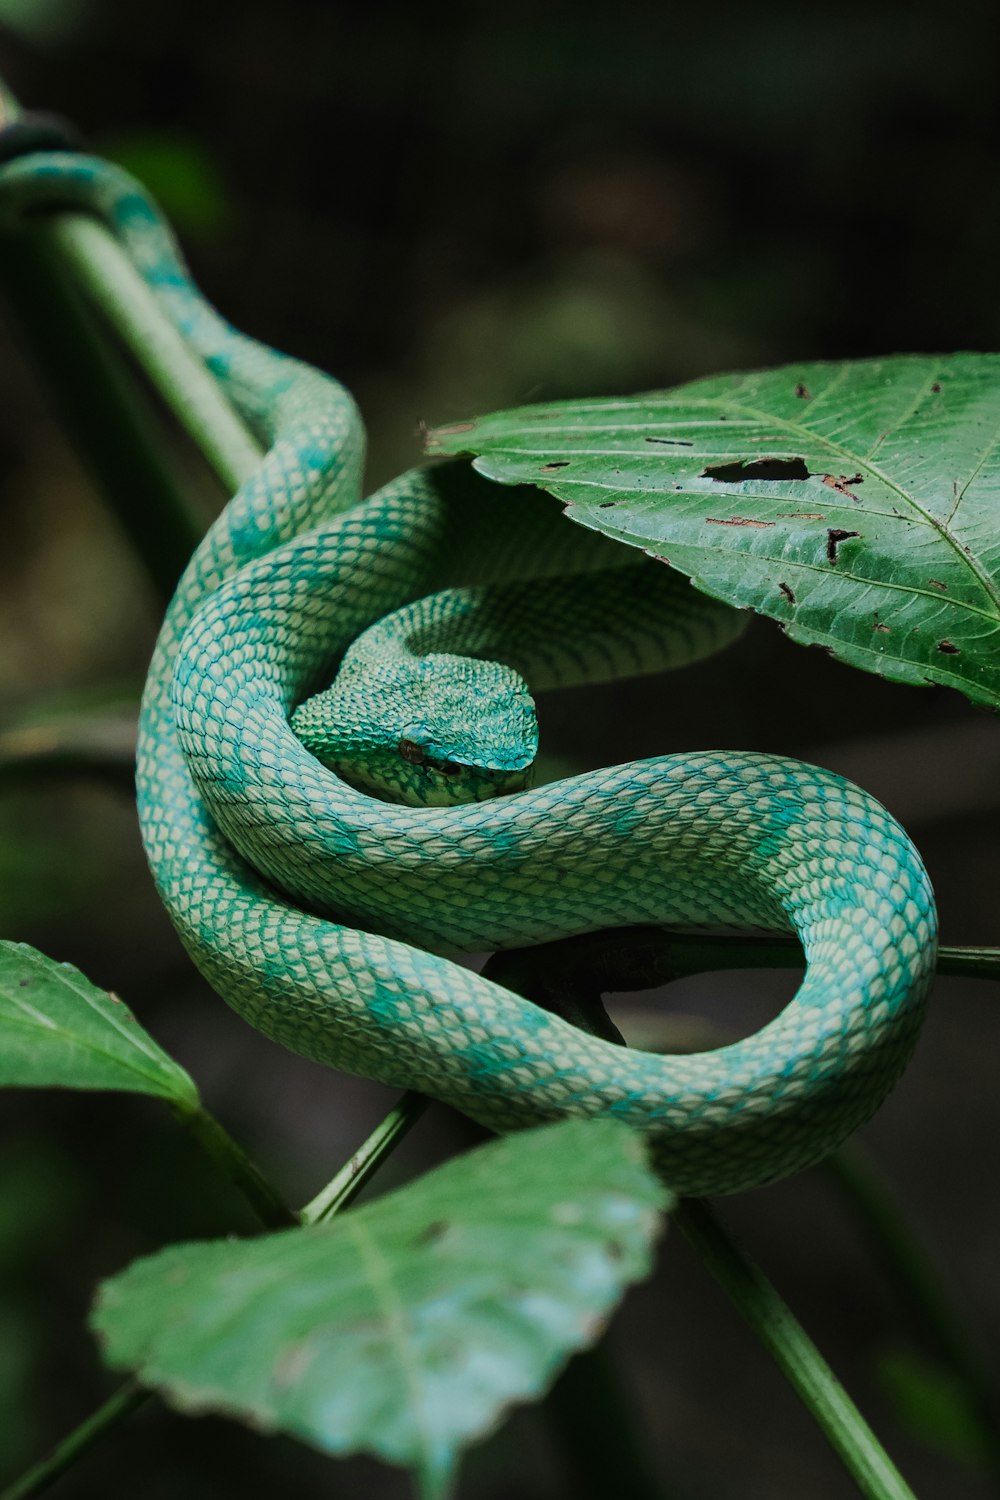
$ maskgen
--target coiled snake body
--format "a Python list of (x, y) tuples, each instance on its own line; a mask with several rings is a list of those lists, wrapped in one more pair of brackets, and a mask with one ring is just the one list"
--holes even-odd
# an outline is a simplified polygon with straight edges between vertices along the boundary
[[(99, 216), (120, 239), (174, 323), (269, 450), (211, 529), (184, 574), (159, 636), (142, 708), (137, 783), (142, 832), (157, 886), (188, 951), (216, 989), (250, 1022), (286, 1046), (334, 1066), (428, 1093), (501, 1130), (568, 1114), (611, 1113), (650, 1134), (664, 1175), (679, 1192), (727, 1192), (768, 1181), (821, 1158), (872, 1112), (897, 1079), (915, 1041), (935, 956), (935, 908), (925, 872), (905, 833), (870, 796), (828, 772), (765, 754), (697, 753), (641, 761), (490, 799), (523, 781), (525, 753), (504, 745), (508, 709), (522, 726), (530, 720), (509, 665), (499, 668), (500, 716), (483, 700), (491, 751), (472, 790), (459, 788), (477, 757), (456, 740), (456, 717), (476, 724), (481, 679), (461, 661), (463, 616), (474, 656), (511, 636), (513, 663), (547, 682), (583, 679), (705, 654), (736, 634), (738, 617), (645, 559), (621, 574), (595, 539), (565, 523), (543, 496), (500, 492), (475, 516), (447, 468), (412, 473), (361, 499), (362, 430), (350, 396), (330, 378), (239, 335), (200, 298), (154, 206), (129, 178), (96, 160), (53, 152), (0, 169), (0, 217), (46, 206), (83, 208)], [(796, 930), (809, 965), (796, 998), (759, 1033), (711, 1053), (670, 1058), (615, 1048), (442, 955), (540, 942), (600, 927), (647, 923)], [(386, 614), (391, 619), (348, 654), (337, 700), (343, 744), (323, 757), (339, 767), (361, 756), (352, 784), (305, 748), (288, 721), (361, 634)], [(580, 564), (585, 574), (505, 595), (460, 588), (422, 606), (411, 602), (449, 586), (557, 573)], [(392, 803), (394, 767), (415, 779), (432, 806)], [(416, 648), (437, 653), (447, 730), (434, 717), (434, 666)], [(536, 622), (543, 635), (531, 644), (531, 600), (556, 599)]]

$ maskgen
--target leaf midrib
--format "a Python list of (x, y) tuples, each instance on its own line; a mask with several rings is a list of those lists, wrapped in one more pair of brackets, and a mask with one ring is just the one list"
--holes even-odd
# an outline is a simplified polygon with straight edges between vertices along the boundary
[(404, 1305), (397, 1294), (391, 1271), (362, 1215), (346, 1215), (342, 1221), (344, 1230), (353, 1240), (376, 1303), (380, 1307), (390, 1341), (396, 1349), (405, 1384), (410, 1395), (409, 1408), (420, 1437), (424, 1465), (432, 1468), (437, 1459), (433, 1431), (427, 1423), (419, 1355), (415, 1352), (408, 1331)]

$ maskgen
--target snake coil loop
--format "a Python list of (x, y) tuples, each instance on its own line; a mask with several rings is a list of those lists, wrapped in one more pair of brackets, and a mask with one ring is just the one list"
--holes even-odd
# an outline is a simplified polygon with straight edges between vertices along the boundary
[[(95, 159), (43, 154), (0, 170), (0, 213), (55, 200), (99, 215), (132, 256), (164, 310), (270, 448), (260, 468), (231, 501), (195, 554), (166, 616), (150, 669), (141, 717), (137, 783), (143, 837), (157, 886), (188, 952), (213, 985), (249, 1021), (286, 1046), (335, 1066), (428, 1093), (501, 1130), (569, 1114), (612, 1113), (648, 1133), (666, 1177), (680, 1193), (733, 1191), (769, 1181), (822, 1158), (873, 1112), (901, 1073), (915, 1041), (934, 964), (937, 926), (928, 876), (904, 832), (870, 796), (830, 773), (778, 757), (725, 751), (676, 755), (610, 768), (497, 800), (420, 808), (393, 805), (351, 785), (305, 750), (288, 721), (337, 657), (377, 619), (476, 572), (476, 556), (507, 578), (564, 568), (574, 530), (529, 495), (473, 510), (471, 484), (449, 467), (414, 472), (361, 499), (362, 429), (351, 398), (336, 382), (237, 333), (203, 302), (154, 206), (128, 177)], [(708, 1054), (670, 1058), (614, 1048), (441, 955), (447, 952), (525, 946), (601, 927), (651, 923), (797, 931), (809, 963), (802, 986), (782, 1014), (755, 1035)], [(668, 654), (703, 655), (737, 633), (730, 614), (659, 569)], [(635, 606), (645, 563), (628, 574), (626, 613), (644, 615)], [(596, 583), (583, 576), (581, 618), (593, 616)], [(360, 701), (375, 723), (383, 706), (375, 689)], [(516, 635), (525, 605), (506, 627)], [(611, 651), (598, 629), (592, 647)]]

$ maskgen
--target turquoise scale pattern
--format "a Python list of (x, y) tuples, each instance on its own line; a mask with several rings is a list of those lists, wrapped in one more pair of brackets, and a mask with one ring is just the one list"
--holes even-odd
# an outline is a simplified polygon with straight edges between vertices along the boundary
[[(498, 535), (487, 517), (463, 516), (432, 472), (409, 475), (361, 500), (362, 429), (350, 396), (335, 382), (238, 334), (202, 301), (154, 207), (132, 180), (97, 160), (52, 154), (14, 163), (0, 171), (0, 216), (8, 223), (26, 209), (64, 205), (95, 212), (119, 238), (177, 326), (270, 450), (197, 550), (168, 611), (150, 670), (141, 719), (137, 785), (142, 832), (157, 886), (185, 946), (214, 987), (248, 1021), (282, 1044), (328, 1064), (443, 1098), (492, 1128), (509, 1129), (569, 1114), (614, 1114), (648, 1133), (661, 1169), (680, 1193), (730, 1192), (765, 1183), (820, 1159), (875, 1110), (903, 1069), (916, 1039), (936, 956), (936, 918), (928, 878), (903, 829), (867, 794), (823, 770), (760, 754), (700, 753), (624, 765), (490, 802), (427, 808), (397, 807), (357, 791), (318, 763), (290, 732), (288, 714), (322, 683), (327, 664), (377, 619), (450, 582), (460, 559), (479, 571), (551, 573), (572, 545), (539, 503), (504, 512)], [(613, 1047), (441, 956), (449, 951), (528, 943), (634, 921), (796, 930), (809, 963), (802, 987), (783, 1013), (756, 1035), (712, 1053), (668, 1058)], [(691, 594), (690, 617), (701, 655), (732, 633), (719, 606)]]

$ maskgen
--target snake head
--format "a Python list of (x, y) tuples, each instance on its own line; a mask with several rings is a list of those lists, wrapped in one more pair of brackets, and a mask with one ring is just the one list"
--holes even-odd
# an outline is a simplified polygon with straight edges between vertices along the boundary
[(537, 728), (533, 700), (522, 678), (508, 665), (442, 653), (387, 662), (383, 668), (369, 664), (364, 674), (349, 672), (329, 689), (304, 702), (292, 715), (292, 728), (307, 750), (350, 783), (387, 800), (421, 806), (447, 806), (483, 800), (523, 789), (527, 784), (537, 748)]

